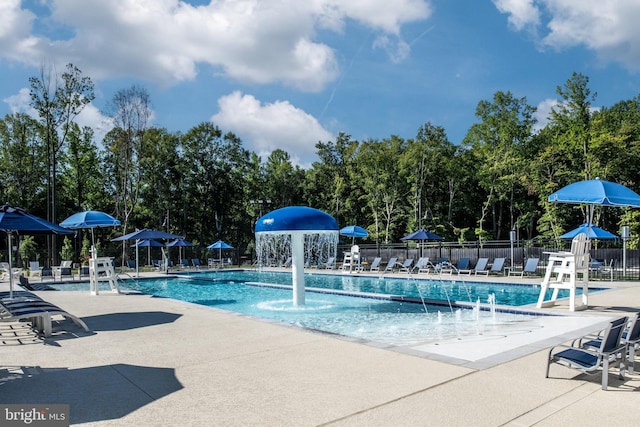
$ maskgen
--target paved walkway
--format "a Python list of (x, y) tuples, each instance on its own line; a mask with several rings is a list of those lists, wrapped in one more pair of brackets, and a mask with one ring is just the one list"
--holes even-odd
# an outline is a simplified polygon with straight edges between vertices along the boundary
[[(433, 357), (390, 350), (178, 301), (141, 295), (120, 295), (61, 292), (39, 292), (48, 300), (81, 317), (93, 331), (86, 333), (67, 320), (54, 326), (54, 336), (43, 340), (14, 324), (0, 324), (4, 345), (0, 345), (0, 403), (70, 403), (72, 424), (108, 426), (248, 426), (359, 426), (474, 425), (478, 426), (635, 425), (640, 401), (640, 374), (627, 375), (626, 382), (611, 374), (608, 392), (600, 390), (600, 375), (585, 377), (558, 365), (551, 366), (551, 379), (544, 378), (548, 347), (571, 337), (561, 335), (549, 338), (543, 345), (486, 365), (455, 363)], [(610, 316), (636, 312), (640, 307), (640, 283), (613, 283), (618, 289), (590, 295), (589, 315)], [(547, 310), (565, 314), (566, 305)], [(492, 346), (491, 340), (478, 345)]]

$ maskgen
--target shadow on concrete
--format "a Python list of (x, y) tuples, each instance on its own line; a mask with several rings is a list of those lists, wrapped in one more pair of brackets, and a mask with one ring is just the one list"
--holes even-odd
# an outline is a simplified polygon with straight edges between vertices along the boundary
[(28, 404), (48, 404), (57, 403), (70, 405), (70, 423), (75, 424), (120, 418), (148, 404), (183, 388), (182, 384), (176, 378), (174, 369), (123, 364), (108, 365), (76, 369), (60, 368), (45, 368), (29, 366), (0, 367), (0, 393), (3, 403)]
[(103, 331), (107, 331), (128, 330), (163, 324), (172, 323), (183, 315), (180, 314), (158, 311), (147, 311), (143, 312), (129, 312), (113, 313), (91, 316), (87, 316), (82, 318), (91, 330), (96, 332)]

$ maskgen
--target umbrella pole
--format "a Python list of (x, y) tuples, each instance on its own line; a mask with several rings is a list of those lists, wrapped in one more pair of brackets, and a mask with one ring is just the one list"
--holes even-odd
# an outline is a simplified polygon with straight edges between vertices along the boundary
[(12, 241), (11, 232), (9, 232), (8, 235), (8, 252), (9, 270), (8, 268), (10, 292), (9, 299), (13, 299), (13, 282), (12, 261)]
[(139, 250), (138, 246), (139, 240), (136, 240), (136, 278), (139, 278)]

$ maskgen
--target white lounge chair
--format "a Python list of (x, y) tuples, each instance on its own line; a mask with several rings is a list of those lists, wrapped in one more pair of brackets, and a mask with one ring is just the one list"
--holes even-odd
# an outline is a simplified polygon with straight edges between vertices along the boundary
[(474, 274), (483, 274), (488, 275), (489, 271), (488, 270), (488, 264), (489, 258), (483, 257), (482, 258), (478, 258), (478, 260), (475, 265), (473, 269)]
[(509, 270), (509, 275), (517, 275), (523, 278), (525, 274), (535, 274), (539, 263), (539, 258), (529, 258), (526, 262), (524, 268), (520, 270), (516, 269)]
[(29, 277), (41, 277), (41, 268), (38, 261), (30, 261), (29, 264)]
[(397, 262), (397, 257), (393, 257), (391, 258), (390, 258), (386, 266), (384, 272), (389, 271), (393, 272), (396, 266)]
[(379, 272), (380, 270), (380, 264), (382, 260), (382, 258), (380, 257), (375, 257), (372, 262), (370, 266), (369, 271), (374, 272)]
[(429, 261), (429, 257), (420, 257), (414, 266), (413, 265), (412, 272), (418, 269), (418, 273), (424, 272), (428, 272), (430, 263)]

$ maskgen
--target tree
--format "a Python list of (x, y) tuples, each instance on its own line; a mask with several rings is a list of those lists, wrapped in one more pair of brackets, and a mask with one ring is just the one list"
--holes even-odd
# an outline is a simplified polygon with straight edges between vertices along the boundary
[[(104, 144), (108, 151), (106, 158), (108, 170), (113, 181), (112, 195), (114, 195), (116, 216), (121, 219), (124, 232), (128, 230), (130, 218), (139, 202), (139, 194), (141, 186), (141, 160), (143, 143), (149, 120), (152, 114), (149, 94), (147, 90), (134, 84), (130, 88), (120, 90), (114, 95), (107, 108), (115, 127), (105, 137)], [(123, 263), (125, 258), (125, 244), (123, 244)]]
[(3, 200), (24, 208), (41, 216), (46, 216), (46, 210), (42, 207), (46, 205), (46, 182), (44, 178), (47, 174), (46, 169), (46, 155), (40, 143), (37, 121), (24, 114), (6, 115), (5, 119), (0, 121), (0, 194)]
[(269, 155), (265, 164), (266, 190), (268, 197), (272, 202), (273, 208), (279, 208), (299, 204), (302, 202), (304, 177), (305, 173), (299, 166), (293, 167), (288, 153), (280, 149), (276, 149)]
[(405, 185), (407, 178), (405, 174), (407, 170), (401, 170), (398, 160), (406, 149), (406, 144), (404, 140), (396, 136), (381, 141), (369, 140), (361, 143), (355, 161), (358, 167), (353, 171), (354, 175), (351, 178), (361, 183), (363, 190), (361, 201), (368, 207), (373, 218), (374, 230), (373, 236), (378, 242), (382, 239), (386, 244), (399, 237), (397, 230), (404, 230), (406, 222), (406, 212), (402, 204), (409, 193)]
[[(53, 223), (57, 223), (57, 156), (65, 143), (72, 124), (81, 111), (95, 98), (93, 81), (88, 77), (83, 77), (81, 71), (72, 64), (67, 64), (65, 72), (59, 77), (50, 69), (46, 69), (42, 65), (39, 77), (29, 77), (31, 105), (38, 113), (47, 154), (47, 219)], [(55, 263), (56, 254), (55, 247), (55, 236), (52, 237), (50, 249), (51, 261)]]
[[(517, 216), (515, 209), (515, 197), (520, 181), (519, 171), (523, 168), (522, 158), (519, 153), (520, 149), (530, 137), (535, 120), (532, 116), (536, 109), (526, 104), (526, 98), (516, 98), (509, 92), (495, 92), (493, 102), (481, 101), (476, 110), (476, 115), (481, 122), (474, 124), (465, 138), (465, 144), (473, 147), (478, 163), (478, 177), (480, 185), (485, 191), (486, 197), (478, 224), (478, 235), (484, 234), (484, 223), (489, 218), (492, 222), (492, 235), (500, 240), (504, 231), (514, 228)], [(503, 203), (507, 204), (509, 218), (505, 221)]]

